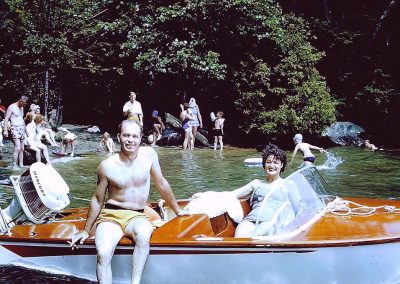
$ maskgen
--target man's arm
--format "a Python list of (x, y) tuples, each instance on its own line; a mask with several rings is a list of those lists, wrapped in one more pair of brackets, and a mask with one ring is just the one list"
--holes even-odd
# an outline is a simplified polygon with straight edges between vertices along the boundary
[(174, 212), (178, 215), (182, 215), (182, 211), (179, 207), (170, 186), (168, 182), (163, 175), (161, 171), (161, 169), (156, 152), (153, 149), (153, 153), (151, 153), (153, 162), (151, 169), (151, 175), (156, 188), (158, 190), (162, 197)]
[(288, 165), (288, 167), (290, 167), (298, 150), (298, 149), (299, 148), (297, 144), (294, 150), (292, 155), (291, 160)]
[(130, 111), (130, 109), (128, 103), (125, 103), (123, 107), (123, 116), (126, 117), (129, 115)]
[(320, 147), (308, 144), (309, 148), (312, 149), (319, 150), (320, 152), (324, 151), (324, 149)]
[(200, 128), (204, 127), (203, 126), (202, 118), (199, 107), (197, 105), (198, 111), (197, 115), (198, 113), (198, 117), (200, 124)]
[(8, 137), (8, 123), (10, 118), (12, 114), (12, 108), (10, 105), (7, 109), (6, 115), (4, 120), (4, 124), (3, 133), (5, 137)]
[(77, 234), (72, 236), (71, 245), (72, 247), (79, 239), (81, 244), (89, 237), (89, 233), (93, 226), (100, 212), (103, 205), (106, 192), (108, 184), (107, 178), (104, 173), (104, 167), (101, 163), (97, 171), (97, 181), (96, 190), (90, 202), (88, 213), (85, 225), (84, 230)]

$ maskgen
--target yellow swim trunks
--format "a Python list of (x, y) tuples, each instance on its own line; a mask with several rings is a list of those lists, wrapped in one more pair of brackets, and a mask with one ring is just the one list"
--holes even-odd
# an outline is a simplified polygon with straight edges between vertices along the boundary
[[(144, 218), (148, 220), (150, 219), (144, 213), (132, 210), (120, 209), (104, 209), (106, 208), (102, 209), (97, 220), (97, 224), (105, 222), (111, 222), (116, 224), (120, 226), (123, 232), (130, 221), (139, 218)], [(152, 224), (154, 230), (155, 228), (156, 227)]]

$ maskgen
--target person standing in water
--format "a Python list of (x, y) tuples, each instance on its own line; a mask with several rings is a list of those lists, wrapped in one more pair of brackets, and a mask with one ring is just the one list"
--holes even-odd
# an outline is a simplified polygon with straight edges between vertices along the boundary
[(143, 113), (142, 108), (140, 102), (136, 101), (137, 96), (132, 90), (130, 93), (129, 100), (123, 107), (123, 116), (127, 118), (136, 121), (142, 128), (143, 126)]
[(99, 283), (112, 283), (111, 260), (115, 249), (122, 237), (127, 236), (136, 242), (132, 257), (133, 261), (131, 284), (139, 284), (150, 249), (150, 238), (154, 229), (145, 212), (152, 209), (146, 206), (150, 189), (150, 176), (153, 180), (155, 187), (172, 210), (178, 215), (187, 215), (186, 211), (180, 209), (168, 182), (163, 176), (156, 151), (150, 147), (140, 146), (142, 136), (141, 127), (132, 120), (125, 120), (120, 125), (117, 137), (121, 145), (121, 151), (101, 162), (97, 169), (97, 184), (95, 192), (91, 200), (84, 230), (73, 236), (70, 243), (73, 248), (78, 240), (82, 244), (88, 237), (93, 226), (97, 223), (95, 238), (97, 253), (97, 276)]
[(316, 146), (303, 142), (303, 136), (300, 134), (296, 134), (293, 139), (293, 140), (296, 145), (293, 152), (290, 163), (289, 162), (288, 166), (292, 166), (291, 165), (298, 150), (302, 151), (303, 157), (303, 162), (304, 166), (308, 166), (313, 164), (315, 160), (315, 157), (311, 151), (311, 149), (319, 150), (321, 152), (325, 151), (323, 148)]
[(190, 125), (190, 121), (194, 119), (192, 115), (191, 110), (186, 103), (184, 105), (180, 104), (181, 109), (180, 118), (182, 122), (182, 127), (184, 131), (185, 135), (184, 141), (182, 146), (184, 150), (188, 148), (191, 150), (193, 149), (192, 146), (195, 143), (192, 143), (193, 139), (194, 139), (192, 131), (192, 127)]
[(215, 124), (213, 131), (214, 135), (214, 150), (218, 149), (217, 148), (218, 140), (220, 144), (220, 149), (222, 152), (223, 148), (223, 141), (224, 129), (223, 131), (224, 126), (225, 118), (223, 118), (223, 113), (222, 111), (218, 111), (216, 116), (214, 120)]
[(24, 110), (23, 108), (25, 107), (27, 103), (28, 97), (22, 95), (19, 100), (8, 107), (4, 121), (4, 126), (3, 133), (4, 137), (9, 137), (8, 128), (8, 121), (12, 122), (10, 128), (12, 141), (14, 145), (13, 158), (13, 169), (17, 170), (21, 167), (24, 167), (23, 162), (24, 147), (25, 133)]
[(203, 127), (202, 118), (199, 107), (197, 104), (195, 99), (194, 98), (190, 98), (189, 103), (189, 108), (191, 111), (192, 120), (189, 121), (189, 126), (191, 126), (192, 130), (192, 136), (191, 145), (191, 149), (194, 149), (195, 141), (198, 127), (202, 128)]

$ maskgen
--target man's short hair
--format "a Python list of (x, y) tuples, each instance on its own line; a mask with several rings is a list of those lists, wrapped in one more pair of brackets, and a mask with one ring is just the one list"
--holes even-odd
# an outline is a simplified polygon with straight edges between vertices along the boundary
[(131, 91), (130, 92), (129, 97), (131, 97), (133, 95), (137, 95), (135, 92)]
[(29, 101), (28, 100), (28, 97), (24, 95), (22, 96), (21, 96), (19, 100), (25, 102)]
[(127, 124), (128, 123), (136, 124), (139, 127), (140, 131), (140, 135), (142, 135), (142, 128), (135, 120), (129, 119), (125, 119), (127, 120), (123, 120), (119, 125), (118, 129), (118, 133), (121, 134), (121, 132), (123, 125)]
[(268, 157), (272, 155), (277, 160), (281, 161), (282, 165), (281, 173), (282, 172), (284, 172), (286, 164), (287, 164), (287, 157), (286, 153), (277, 146), (273, 144), (269, 143), (265, 148), (262, 153), (262, 165), (264, 169), (265, 167), (265, 163)]

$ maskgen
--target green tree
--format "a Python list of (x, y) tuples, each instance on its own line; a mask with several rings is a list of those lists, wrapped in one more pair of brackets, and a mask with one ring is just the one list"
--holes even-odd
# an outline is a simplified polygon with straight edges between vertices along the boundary
[[(324, 79), (319, 75), (316, 66), (322, 55), (313, 48), (308, 40), (310, 36), (307, 24), (302, 20), (290, 14), (283, 14), (279, 6), (273, 1), (219, 1), (203, 0), (194, 2), (152, 1), (131, 6), (137, 15), (128, 34), (128, 40), (123, 44), (124, 55), (133, 61), (133, 67), (143, 79), (152, 84), (169, 78), (186, 91), (206, 90), (208, 86), (223, 86), (225, 91), (213, 96), (221, 96), (225, 103), (225, 107), (230, 107), (242, 131), (247, 132), (254, 131), (266, 134), (290, 133), (296, 131), (316, 133), (335, 120), (335, 101), (330, 97)], [(198, 92), (205, 96), (212, 96), (210, 94)]]

